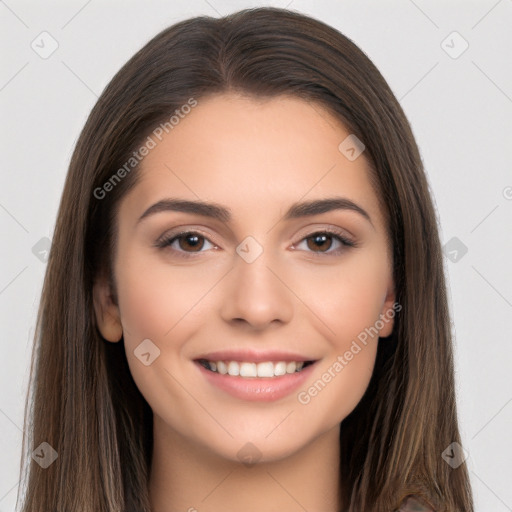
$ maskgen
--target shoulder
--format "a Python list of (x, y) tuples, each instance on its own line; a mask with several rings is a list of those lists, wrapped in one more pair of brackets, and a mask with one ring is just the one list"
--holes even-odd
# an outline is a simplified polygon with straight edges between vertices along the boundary
[(396, 512), (435, 512), (431, 507), (423, 503), (420, 499), (413, 496), (409, 496), (405, 498), (400, 507)]

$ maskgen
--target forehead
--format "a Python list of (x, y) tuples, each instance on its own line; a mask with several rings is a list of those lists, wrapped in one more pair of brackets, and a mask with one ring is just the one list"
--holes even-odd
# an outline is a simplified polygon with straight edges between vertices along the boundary
[(288, 96), (262, 99), (223, 93), (203, 99), (157, 140), (154, 136), (156, 145), (142, 161), (138, 183), (125, 200), (133, 212), (140, 211), (163, 197), (178, 196), (194, 199), (212, 200), (227, 205), (234, 211), (260, 213), (276, 210), (281, 211), (288, 205), (301, 200), (336, 195), (342, 195), (361, 203), (375, 218), (380, 216), (378, 201), (371, 184), (369, 167), (363, 154), (351, 161), (339, 147), (351, 134), (342, 123), (318, 104)]

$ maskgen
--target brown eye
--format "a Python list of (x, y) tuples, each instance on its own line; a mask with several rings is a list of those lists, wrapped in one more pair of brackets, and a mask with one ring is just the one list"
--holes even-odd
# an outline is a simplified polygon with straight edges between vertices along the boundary
[(204, 236), (197, 232), (189, 231), (167, 235), (163, 236), (160, 240), (156, 241), (155, 246), (163, 250), (169, 250), (175, 255), (186, 257), (195, 253), (200, 254), (209, 249), (215, 249), (215, 245)]
[(199, 251), (203, 248), (204, 244), (204, 237), (194, 233), (189, 233), (175, 238), (179, 241), (179, 247), (183, 250), (189, 252), (195, 252)]
[(307, 238), (307, 244), (308, 248), (316, 252), (318, 251), (321, 252), (327, 251), (332, 245), (332, 236), (324, 233), (319, 233), (311, 236)]
[[(312, 233), (308, 236), (303, 238), (295, 248), (301, 249), (318, 256), (332, 256), (341, 255), (345, 250), (358, 246), (356, 242), (349, 239), (343, 234), (340, 232), (321, 231)], [(301, 248), (302, 243), (306, 247)]]

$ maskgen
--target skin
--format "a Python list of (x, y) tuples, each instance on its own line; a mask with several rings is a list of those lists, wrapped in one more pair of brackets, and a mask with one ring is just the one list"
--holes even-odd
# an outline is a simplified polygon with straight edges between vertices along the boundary
[[(154, 448), (149, 489), (153, 512), (212, 511), (334, 511), (338, 509), (339, 425), (363, 397), (373, 371), (378, 339), (373, 337), (308, 404), (299, 403), (296, 392), (276, 401), (259, 403), (237, 399), (212, 386), (200, 373), (192, 359), (210, 351), (230, 348), (281, 349), (297, 352), (319, 361), (302, 389), (306, 390), (346, 352), (358, 335), (393, 307), (395, 296), (385, 219), (371, 181), (364, 153), (352, 162), (337, 147), (349, 134), (345, 127), (320, 106), (291, 96), (264, 100), (223, 93), (202, 100), (143, 160), (140, 181), (121, 201), (117, 221), (117, 250), (113, 261), (117, 304), (106, 281), (98, 280), (94, 288), (94, 301), (99, 330), (107, 341), (117, 342), (123, 337), (132, 376), (154, 413)], [(232, 210), (232, 221), (224, 222), (188, 212), (165, 211), (137, 220), (150, 205), (166, 197), (214, 202)], [(339, 210), (284, 221), (284, 212), (295, 202), (326, 198), (340, 195), (355, 202), (369, 214), (371, 221), (353, 210)], [(199, 233), (203, 248), (195, 249), (183, 238), (164, 248), (155, 247), (156, 240), (180, 227)], [(249, 235), (263, 247), (263, 253), (251, 264), (242, 259), (234, 249)], [(143, 339), (151, 339), (161, 354), (147, 367), (133, 353)], [(356, 248), (341, 245), (334, 237), (316, 246), (312, 234), (335, 228), (357, 244)], [(236, 453), (250, 441), (257, 449), (260, 460), (252, 466), (243, 465)], [(392, 318), (379, 331), (380, 338), (392, 334)]]

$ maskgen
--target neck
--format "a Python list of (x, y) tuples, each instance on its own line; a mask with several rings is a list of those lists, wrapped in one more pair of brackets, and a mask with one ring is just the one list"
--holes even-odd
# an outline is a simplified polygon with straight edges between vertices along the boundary
[(223, 458), (206, 447), (199, 446), (170, 428), (158, 416), (154, 415), (154, 433), (153, 454), (149, 490), (152, 512), (233, 512), (243, 510), (250, 512), (278, 510), (282, 512), (293, 512), (312, 509), (316, 512), (339, 512), (339, 426), (321, 435), (299, 451), (284, 459), (259, 463), (250, 466)]

